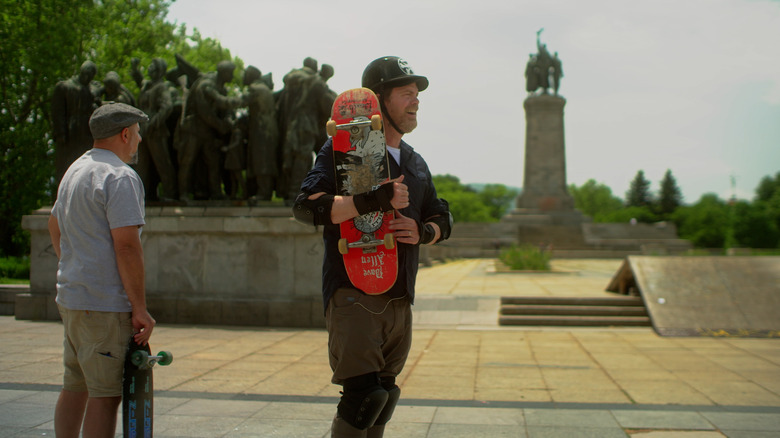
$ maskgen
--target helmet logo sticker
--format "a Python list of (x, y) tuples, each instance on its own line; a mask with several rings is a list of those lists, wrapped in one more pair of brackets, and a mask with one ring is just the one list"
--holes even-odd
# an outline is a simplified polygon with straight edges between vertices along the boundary
[(398, 65), (401, 70), (407, 75), (412, 75), (414, 74), (411, 67), (407, 61), (403, 59), (399, 58), (398, 61)]

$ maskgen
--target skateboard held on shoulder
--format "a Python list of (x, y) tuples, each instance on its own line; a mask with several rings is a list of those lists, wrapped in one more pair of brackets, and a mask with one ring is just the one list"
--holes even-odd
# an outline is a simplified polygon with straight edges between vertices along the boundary
[(123, 378), (122, 410), (123, 424), (123, 437), (128, 438), (135, 438), (139, 437), (148, 438), (153, 438), (153, 368), (155, 364), (166, 366), (172, 362), (173, 358), (171, 352), (161, 351), (156, 356), (152, 355), (149, 345), (143, 346), (136, 343), (132, 336), (129, 341), (124, 365)]
[[(346, 196), (362, 194), (374, 190), (390, 179), (390, 171), (378, 99), (372, 91), (365, 87), (344, 91), (334, 101), (331, 118), (326, 124), (326, 131), (333, 139), (333, 152), (338, 195)], [(398, 259), (394, 236), (389, 227), (389, 223), (394, 217), (394, 212), (375, 211), (365, 214), (340, 224), (341, 238), (338, 245), (349, 279), (355, 287), (368, 294), (380, 294), (389, 290), (395, 282), (398, 272)]]

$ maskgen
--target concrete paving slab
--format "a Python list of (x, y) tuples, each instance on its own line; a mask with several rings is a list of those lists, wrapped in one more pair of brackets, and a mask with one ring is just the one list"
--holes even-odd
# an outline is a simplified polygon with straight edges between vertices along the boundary
[(477, 436), (503, 438), (526, 438), (527, 436), (524, 429), (515, 425), (497, 425), (481, 424), (477, 425), (465, 424), (432, 424), (426, 436), (428, 438), (472, 438)]
[(460, 407), (439, 407), (433, 419), (433, 423), (441, 423), (455, 425), (486, 425), (517, 426), (525, 424), (523, 413), (522, 409), (499, 408), (483, 409), (479, 409)]
[(528, 426), (527, 431), (528, 438), (624, 438), (628, 437), (627, 433), (619, 428), (576, 427), (572, 426)]
[(667, 429), (690, 430), (714, 430), (715, 426), (703, 416), (697, 412), (652, 411), (634, 411), (622, 410), (613, 412), (614, 417), (621, 426), (626, 429)]
[(633, 438), (721, 438), (727, 436), (717, 432), (688, 431), (682, 430), (672, 430), (670, 431), (645, 431), (630, 433), (628, 434)]
[[(420, 279), (421, 296), (427, 296), (430, 280), (450, 285), (438, 291), (443, 304), (432, 301), (428, 311), (437, 324), (416, 323), (410, 357), (398, 380), (404, 394), (385, 435), (426, 438), (441, 436), (600, 437), (624, 437), (647, 432), (706, 433), (732, 437), (780, 437), (780, 339), (661, 337), (651, 329), (497, 327), (470, 323), (497, 313), (491, 308), (495, 290), (511, 289), (522, 295), (528, 288), (550, 294), (600, 295), (617, 263), (578, 262), (580, 271), (566, 276), (583, 280), (565, 292), (561, 282), (552, 277), (486, 273), (486, 261), (474, 260), (422, 269)], [(176, 362), (154, 372), (158, 392), (155, 400), (156, 436), (160, 438), (203, 436), (234, 437), (326, 437), (339, 395), (337, 386), (329, 384), (325, 331), (237, 327), (202, 327), (162, 325), (155, 328), (152, 347), (174, 351)], [(0, 342), (5, 347), (0, 359), (0, 437), (53, 436), (53, 411), (61, 382), (61, 324), (49, 322), (16, 321), (11, 317), (0, 317)]]
[(731, 438), (777, 438), (777, 433), (775, 432), (744, 431), (739, 431), (727, 430), (723, 432), (724, 436)]
[(775, 413), (746, 413), (724, 412), (706, 412), (702, 414), (718, 429), (725, 430), (758, 431), (767, 432), (774, 431), (777, 433), (780, 429), (780, 416)]
[(620, 427), (612, 413), (607, 410), (556, 409), (525, 409), (525, 421), (528, 426), (566, 426), (588, 428), (586, 427), (601, 428), (609, 428)]

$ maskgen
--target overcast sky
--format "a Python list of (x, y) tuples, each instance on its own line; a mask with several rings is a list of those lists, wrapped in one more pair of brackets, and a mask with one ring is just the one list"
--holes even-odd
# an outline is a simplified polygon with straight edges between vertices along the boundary
[(622, 199), (637, 171), (642, 169), (656, 192), (666, 169), (671, 169), (687, 203), (695, 203), (703, 193), (715, 193), (725, 200), (732, 195), (731, 177), (735, 177), (737, 197), (751, 200), (760, 178), (780, 172), (780, 1), (756, 0), (480, 0), (395, 0), (391, 2), (359, 2), (340, 0), (178, 0), (171, 6), (168, 19), (216, 39), (247, 64), (272, 73), (278, 90), (283, 76), (309, 56), (335, 67), (335, 75), (328, 84), (337, 92), (360, 86), (362, 71), (371, 60), (384, 55), (402, 56), (417, 73), (429, 77), (431, 87), (420, 95), (419, 127), (404, 138), (426, 159), (433, 174), (454, 174), (464, 183), (499, 183), (519, 187), (523, 183), (525, 68), (529, 53), (536, 53), (536, 32), (544, 27), (541, 38), (551, 52), (557, 52), (564, 65), (560, 93), (565, 99), (565, 134), (568, 182), (580, 185), (590, 179), (606, 184)]

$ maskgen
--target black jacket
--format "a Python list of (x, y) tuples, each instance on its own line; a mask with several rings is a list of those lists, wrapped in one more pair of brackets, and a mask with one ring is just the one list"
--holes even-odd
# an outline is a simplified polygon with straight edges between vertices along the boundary
[[(410, 206), (399, 211), (405, 216), (421, 222), (434, 216), (449, 214), (446, 202), (438, 198), (429, 169), (422, 157), (414, 151), (412, 147), (401, 141), (401, 163), (399, 168), (392, 157), (388, 157), (392, 179), (404, 174), (403, 183), (408, 186)], [(353, 287), (348, 278), (341, 255), (338, 251), (338, 241), (340, 237), (339, 224), (324, 225), (323, 235), (325, 250), (323, 266), (323, 300), (325, 308), (333, 293), (340, 287)], [(322, 192), (336, 195), (337, 191), (331, 139), (329, 139), (318, 153), (314, 166), (302, 183), (301, 192), (307, 195)], [(416, 277), (419, 261), (419, 246), (398, 243), (399, 274), (396, 283), (387, 293), (393, 296), (407, 296), (413, 304), (414, 299)]]

